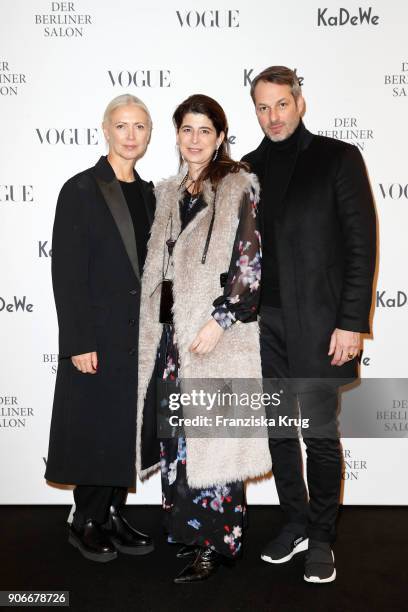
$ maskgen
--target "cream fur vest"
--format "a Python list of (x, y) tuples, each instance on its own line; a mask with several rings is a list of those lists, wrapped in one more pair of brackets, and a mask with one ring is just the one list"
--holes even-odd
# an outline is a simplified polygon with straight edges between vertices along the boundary
[[(173, 278), (174, 306), (173, 310), (175, 330), (180, 359), (179, 378), (262, 378), (261, 367), (258, 322), (236, 323), (224, 333), (215, 349), (208, 355), (200, 356), (190, 353), (189, 347), (198, 331), (210, 319), (214, 300), (223, 293), (220, 284), (220, 273), (228, 272), (243, 198), (249, 197), (251, 190), (259, 197), (259, 188), (256, 177), (241, 170), (226, 176), (218, 185), (216, 197), (214, 226), (205, 264), (201, 260), (213, 211), (213, 193), (210, 183), (204, 185), (203, 195), (207, 206), (198, 212), (177, 239), (173, 255), (173, 265), (166, 276)], [(179, 207), (181, 174), (160, 182), (156, 188), (157, 203), (143, 276), (140, 319), (137, 442), (137, 472), (142, 479), (158, 465), (141, 470), (141, 435), (145, 397), (154, 366), (162, 329), (159, 319), (160, 297), (160, 284), (163, 268), (163, 254), (168, 252), (164, 242), (170, 237), (170, 214), (172, 218), (172, 238), (176, 238), (180, 231)], [(271, 470), (271, 463), (266, 430), (263, 438), (187, 438), (187, 477), (189, 485), (194, 488), (203, 487), (261, 476)]]

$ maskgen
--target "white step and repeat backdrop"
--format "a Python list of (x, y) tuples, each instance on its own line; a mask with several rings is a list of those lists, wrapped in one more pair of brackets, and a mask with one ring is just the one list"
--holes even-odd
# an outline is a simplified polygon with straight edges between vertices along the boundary
[[(408, 5), (405, 0), (332, 1), (220, 0), (216, 2), (163, 0), (76, 0), (72, 2), (54, 2), (47, 0), (0, 0), (0, 108), (1, 148), (0, 170), (1, 260), (0, 313), (1, 347), (0, 390), (0, 504), (70, 503), (72, 493), (48, 486), (43, 479), (57, 361), (57, 326), (50, 276), (50, 242), (57, 194), (65, 179), (93, 164), (106, 150), (100, 126), (103, 109), (110, 99), (127, 91), (141, 97), (150, 108), (154, 124), (151, 144), (138, 169), (143, 177), (155, 181), (174, 172), (177, 164), (171, 115), (177, 104), (190, 94), (200, 92), (217, 98), (229, 117), (233, 157), (237, 158), (256, 147), (262, 137), (248, 92), (251, 77), (270, 64), (284, 64), (296, 69), (303, 80), (307, 109), (305, 123), (311, 131), (353, 142), (363, 153), (369, 172), (379, 217), (381, 251), (375, 309), (373, 339), (366, 340), (361, 370), (364, 377), (387, 378), (407, 377), (408, 247), (408, 182), (406, 145), (408, 138), (408, 51), (406, 40)], [(345, 459), (344, 504), (406, 504), (408, 500), (405, 473), (408, 460), (407, 439), (352, 439), (343, 439)], [(379, 417), (403, 430), (408, 428), (408, 413), (402, 397), (393, 397)], [(248, 487), (249, 503), (277, 503), (273, 479)], [(160, 503), (159, 479), (154, 477), (129, 498), (130, 503)]]

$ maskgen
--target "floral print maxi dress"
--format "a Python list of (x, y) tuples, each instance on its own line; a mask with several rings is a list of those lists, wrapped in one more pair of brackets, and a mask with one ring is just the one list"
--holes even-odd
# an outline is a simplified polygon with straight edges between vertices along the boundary
[[(162, 439), (160, 443), (160, 454), (163, 507), (165, 511), (165, 525), (169, 541), (192, 545), (208, 546), (227, 557), (234, 557), (240, 552), (242, 545), (242, 532), (245, 524), (246, 512), (244, 497), (244, 485), (242, 481), (198, 489), (190, 488), (187, 483), (186, 470), (187, 457), (185, 437)], [(259, 232), (257, 228), (257, 211), (254, 194), (252, 192), (243, 202), (230, 267), (223, 294), (213, 302), (215, 309), (211, 316), (225, 329), (239, 321), (254, 320), (258, 308), (260, 285), (260, 271), (261, 249)], [(178, 350), (174, 340), (174, 328), (172, 324), (164, 324), (162, 337), (157, 355), (158, 376), (164, 380), (177, 380), (179, 364)], [(205, 204), (200, 197), (193, 198), (187, 191), (180, 205), (181, 227), (182, 231), (197, 213)]]

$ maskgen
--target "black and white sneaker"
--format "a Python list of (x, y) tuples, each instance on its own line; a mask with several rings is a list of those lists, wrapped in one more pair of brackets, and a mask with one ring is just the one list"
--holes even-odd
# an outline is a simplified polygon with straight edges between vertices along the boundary
[(336, 573), (334, 555), (329, 543), (325, 542), (321, 542), (314, 540), (310, 540), (308, 552), (306, 558), (304, 580), (311, 583), (328, 583), (333, 582), (336, 578)]
[(261, 559), (269, 563), (275, 564), (279, 564), (287, 562), (292, 559), (293, 556), (308, 549), (308, 538), (302, 535), (298, 535), (292, 532), (283, 529), (277, 537), (267, 544), (267, 545), (262, 552)]

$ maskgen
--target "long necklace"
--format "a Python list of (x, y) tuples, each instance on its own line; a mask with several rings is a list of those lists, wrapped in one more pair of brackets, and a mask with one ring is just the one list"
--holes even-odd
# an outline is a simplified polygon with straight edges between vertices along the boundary
[[(216, 187), (213, 193), (212, 210), (213, 208), (212, 215), (208, 232), (201, 259), (201, 263), (205, 264), (209, 246), (212, 234), (215, 217), (215, 209), (217, 194), (217, 189)], [(173, 253), (174, 247), (181, 232), (179, 234), (176, 238), (172, 238), (172, 214), (171, 212), (166, 228), (166, 234), (167, 232), (168, 225), (170, 221), (170, 238), (165, 243), (167, 247), (168, 254), (170, 259)], [(186, 183), (189, 179), (192, 183), (196, 183), (196, 181), (190, 177), (188, 171), (179, 185), (180, 190)], [(201, 194), (196, 195), (190, 194), (189, 206), (193, 206)], [(164, 255), (163, 258), (163, 274), (164, 270)], [(166, 270), (167, 271), (169, 263), (168, 259)]]
[(191, 211), (191, 210), (198, 200), (200, 194), (193, 195), (188, 192), (189, 194), (189, 199), (187, 202), (187, 206), (189, 211)]
[[(189, 195), (189, 199), (186, 203), (188, 210), (191, 211), (192, 207), (196, 204), (201, 194), (195, 191), (195, 187), (197, 180), (192, 178), (187, 171), (180, 184), (179, 189), (184, 187), (186, 191)], [(192, 186), (192, 192), (188, 191)], [(187, 183), (190, 183), (188, 187), (187, 188)]]

